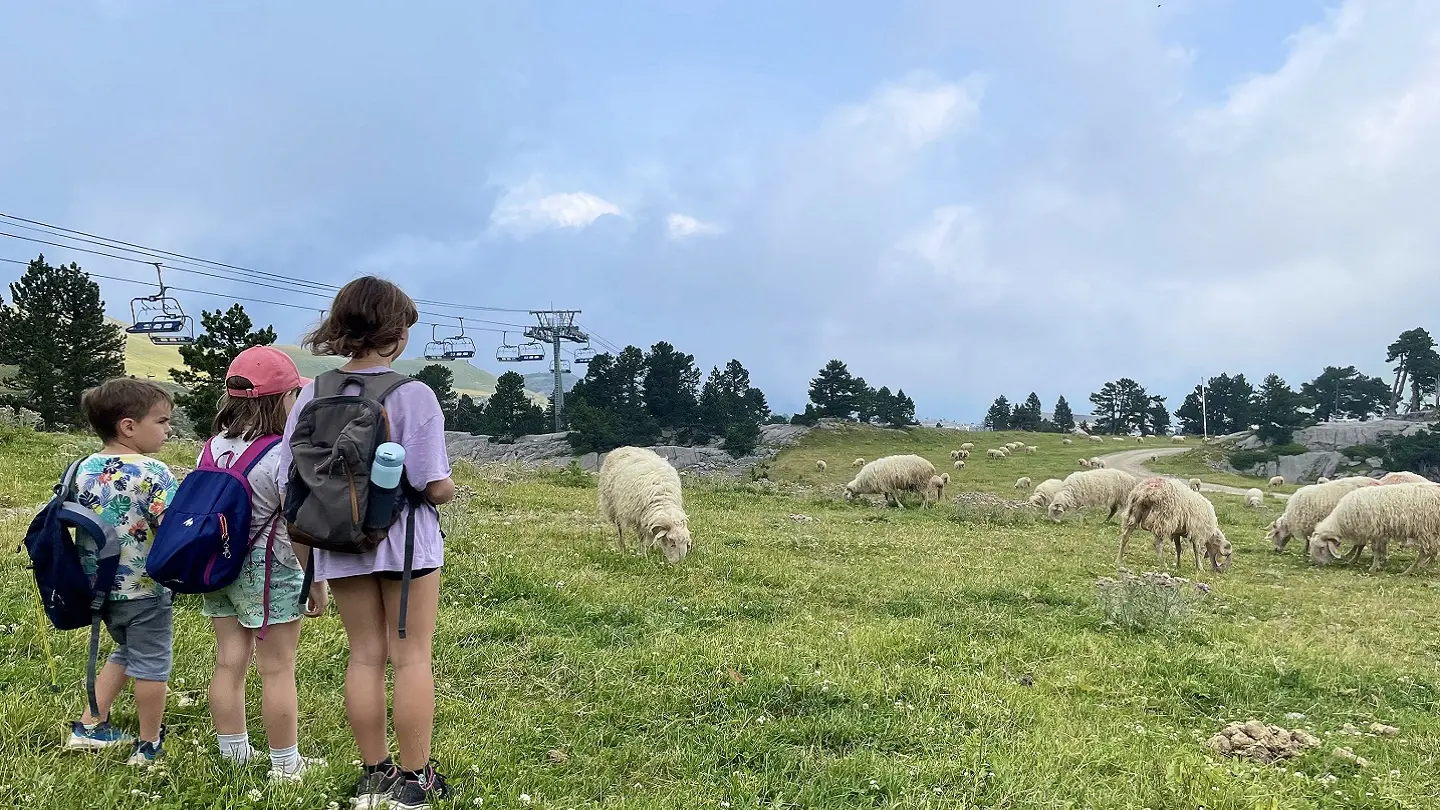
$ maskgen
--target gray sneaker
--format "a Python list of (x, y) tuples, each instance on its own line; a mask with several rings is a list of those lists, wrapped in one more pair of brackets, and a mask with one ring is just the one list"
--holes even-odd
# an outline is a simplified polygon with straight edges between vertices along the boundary
[(430, 799), (449, 799), (455, 794), (444, 777), (435, 770), (435, 763), (432, 759), (426, 766), (424, 770), (413, 776), (408, 776), (393, 789), (388, 799), (388, 810), (431, 810)]
[(368, 770), (357, 782), (353, 804), (354, 810), (381, 810), (386, 807), (387, 800), (398, 784), (403, 783), (403, 775), (399, 768), (388, 758), (373, 770)]

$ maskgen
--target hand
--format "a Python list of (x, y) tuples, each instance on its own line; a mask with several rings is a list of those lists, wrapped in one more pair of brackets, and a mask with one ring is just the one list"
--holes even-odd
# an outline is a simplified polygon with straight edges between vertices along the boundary
[(307, 607), (304, 616), (314, 618), (324, 615), (328, 607), (329, 597), (327, 585), (323, 580), (312, 583), (308, 599)]

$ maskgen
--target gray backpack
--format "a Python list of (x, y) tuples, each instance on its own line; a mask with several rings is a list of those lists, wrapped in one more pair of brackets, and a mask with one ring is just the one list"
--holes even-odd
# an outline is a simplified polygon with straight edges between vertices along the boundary
[[(292, 458), (283, 510), (292, 542), (336, 553), (364, 554), (373, 551), (386, 538), (391, 527), (408, 506), (399, 626), (399, 635), (403, 638), (414, 545), (414, 510), (424, 502), (423, 494), (412, 488), (402, 473), (400, 494), (389, 509), (371, 509), (371, 472), (378, 446), (392, 438), (384, 400), (400, 386), (417, 380), (394, 371), (377, 374), (353, 374), (337, 370), (324, 372), (315, 379), (313, 399), (302, 408), (290, 441)], [(313, 564), (307, 565), (300, 599), (303, 610), (313, 578)], [(363, 389), (357, 394), (342, 393), (352, 383)]]

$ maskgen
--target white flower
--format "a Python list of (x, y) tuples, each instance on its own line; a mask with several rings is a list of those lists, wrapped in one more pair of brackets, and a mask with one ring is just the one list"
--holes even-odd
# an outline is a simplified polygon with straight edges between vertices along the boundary
[(183, 695), (178, 698), (177, 703), (179, 707), (190, 707), (195, 705), (196, 703), (195, 699), (188, 696)]
[(261, 792), (257, 789), (252, 789), (247, 793), (247, 797), (252, 801), (259, 801), (263, 798)]
[(519, 795), (519, 799), (522, 803), (529, 804), (532, 800), (530, 796), (525, 793)]
[(484, 801), (483, 797), (477, 797), (472, 800), (472, 806), (482, 806)]
[(330, 801), (326, 806), (326, 810), (339, 810), (340, 804), (336, 801)]

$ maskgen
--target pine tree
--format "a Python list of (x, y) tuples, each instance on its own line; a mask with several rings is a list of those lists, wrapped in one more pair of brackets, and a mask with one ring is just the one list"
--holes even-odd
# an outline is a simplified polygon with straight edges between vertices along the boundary
[(238, 302), (227, 310), (201, 311), (202, 332), (193, 344), (178, 347), (185, 368), (169, 370), (171, 378), (186, 390), (176, 397), (177, 405), (185, 412), (197, 435), (208, 438), (220, 399), (225, 390), (225, 375), (231, 362), (242, 351), (253, 346), (271, 345), (277, 340), (273, 327), (252, 331), (253, 321)]
[(1010, 429), (1011, 419), (1011, 407), (1006, 397), (1001, 395), (993, 402), (988, 411), (983, 424), (988, 429), (998, 431)]
[(1401, 333), (1395, 341), (1387, 347), (1386, 362), (1396, 362), (1396, 376), (1392, 389), (1389, 413), (1396, 413), (1407, 387), (1411, 390), (1410, 411), (1418, 409), (1421, 396), (1434, 388), (1436, 376), (1440, 374), (1440, 356), (1436, 352), (1434, 340), (1427, 330), (1418, 327)]
[(1168, 434), (1171, 427), (1171, 416), (1166, 404), (1166, 398), (1158, 395), (1149, 396), (1150, 405), (1146, 417), (1146, 424), (1141, 434), (1160, 436)]
[[(871, 418), (880, 424), (889, 426), (893, 425), (896, 417), (896, 408), (898, 404), (895, 396), (886, 385), (879, 389), (868, 393), (867, 397)], [(868, 421), (865, 417), (862, 412), (862, 421)]]
[(1010, 425), (1013, 430), (1034, 431), (1039, 429), (1042, 418), (1041, 404), (1037, 395), (1032, 391), (1023, 403), (1015, 407), (1011, 415)]
[(662, 429), (677, 430), (689, 426), (694, 418), (701, 373), (694, 363), (694, 356), (677, 351), (671, 344), (662, 341), (654, 344), (645, 359), (642, 386), (642, 395), (648, 411)]
[(809, 388), (810, 401), (815, 405), (815, 412), (822, 418), (852, 419), (857, 415), (866, 389), (864, 382), (852, 376), (845, 363), (837, 359), (829, 361), (826, 365), (811, 382)]
[(915, 424), (915, 403), (902, 389), (898, 389), (894, 396), (892, 409), (886, 424), (895, 428), (904, 428)]
[(77, 264), (49, 266), (41, 256), (31, 261), (21, 278), (10, 285), (12, 304), (0, 320), (0, 340), (7, 360), (18, 368), (5, 387), (17, 394), (14, 400), (40, 414), (48, 427), (73, 426), (80, 424), (79, 402), (83, 390), (125, 373), (125, 337), (121, 328), (106, 322), (99, 287)]
[(413, 377), (429, 386), (435, 394), (442, 410), (447, 416), (447, 421), (458, 405), (457, 396), (453, 388), (453, 372), (445, 365), (435, 363), (423, 367)]
[(1175, 417), (1179, 420), (1181, 433), (1193, 435), (1200, 435), (1208, 426), (1202, 416), (1202, 406), (1201, 389), (1198, 385), (1186, 397), (1181, 407), (1175, 411)]
[(1365, 420), (1383, 411), (1390, 402), (1391, 389), (1382, 379), (1361, 374), (1353, 365), (1342, 368), (1327, 366), (1322, 373), (1313, 380), (1302, 384), (1301, 393), (1308, 401), (1315, 403), (1314, 418), (1320, 421), (1328, 421), (1337, 417)]
[(459, 398), (455, 409), (447, 419), (446, 429), (479, 435), (485, 433), (483, 419), (483, 405), (479, 404), (468, 394), (461, 394)]
[(1253, 413), (1258, 425), (1257, 437), (1271, 444), (1285, 444), (1290, 442), (1294, 432), (1304, 424), (1304, 417), (1300, 410), (1304, 403), (1303, 397), (1292, 390), (1282, 378), (1275, 374), (1269, 374), (1263, 382), (1260, 391), (1256, 396)]
[(1057, 400), (1052, 420), (1058, 432), (1067, 433), (1072, 432), (1075, 426), (1074, 418), (1069, 405), (1063, 395)]
[(542, 432), (545, 422), (545, 412), (528, 398), (524, 385), (524, 377), (517, 372), (509, 371), (498, 377), (494, 394), (486, 401), (480, 421), (485, 433), (510, 441), (521, 436)]

